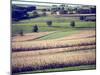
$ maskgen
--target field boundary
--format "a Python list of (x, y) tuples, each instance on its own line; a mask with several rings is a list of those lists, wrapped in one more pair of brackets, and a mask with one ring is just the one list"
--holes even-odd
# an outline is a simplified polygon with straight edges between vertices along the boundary
[[(76, 71), (89, 70), (95, 70), (96, 69), (96, 65), (80, 65), (82, 66), (77, 66), (69, 67), (59, 68), (51, 69), (47, 69), (43, 70), (33, 71), (21, 72), (19, 73), (18, 74), (29, 74), (42, 73), (55, 72), (63, 72), (72, 71)], [(17, 73), (15, 73), (13, 74), (17, 74)], [(87, 66), (88, 66), (88, 67), (87, 68)]]

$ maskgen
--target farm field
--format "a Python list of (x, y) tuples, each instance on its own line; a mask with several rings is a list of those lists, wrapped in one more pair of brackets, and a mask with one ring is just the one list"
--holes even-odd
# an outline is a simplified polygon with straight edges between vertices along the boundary
[[(96, 26), (95, 22), (89, 21), (79, 21), (81, 20), (74, 18), (76, 17), (72, 18), (74, 17), (66, 17), (68, 18), (64, 17), (59, 17), (59, 18), (52, 16), (47, 16), (45, 17), (41, 17), (33, 19), (27, 20), (23, 20), (16, 23), (13, 23), (12, 26), (12, 35), (17, 34), (18, 34), (21, 29), (22, 29), (24, 33), (31, 33), (32, 32), (32, 28), (34, 25), (38, 25), (39, 29), (38, 30), (39, 32), (54, 31), (66, 31), (64, 32), (68, 31), (77, 30), (86, 29), (95, 28)], [(73, 29), (70, 25), (70, 23), (73, 19), (74, 20), (76, 25), (75, 26)], [(47, 27), (49, 26), (45, 23), (50, 20), (54, 23), (52, 23), (52, 27)], [(53, 20), (54, 19), (56, 20)]]
[(67, 67), (70, 66), (86, 65), (90, 65), (95, 64), (95, 53), (94, 55), (95, 50), (94, 49), (88, 50), (90, 49), (83, 51), (69, 52), (65, 52), (50, 54), (45, 55), (44, 53), (44, 55), (32, 56), (22, 57), (24, 56), (20, 57), (16, 57), (18, 58), (13, 57), (12, 59), (14, 59), (11, 61), (15, 63), (12, 63), (13, 72), (18, 72), (22, 71), (35, 70), (47, 69), (56, 68), (67, 66)]
[[(80, 17), (76, 17), (70, 16), (72, 17), (58, 16), (60, 17), (51, 15), (50, 16), (40, 17), (23, 20), (16, 22), (15, 21), (12, 25), (12, 44), (11, 42), (12, 48), (12, 52), (11, 56), (12, 60), (11, 59), (12, 67), (12, 72), (13, 74), (32, 73), (52, 72), (61, 71), (68, 71), (83, 70), (87, 70), (96, 69), (96, 23), (93, 21), (82, 21), (78, 18)], [(32, 32), (34, 24), (38, 26), (38, 32)], [(52, 21), (52, 26), (48, 26), (47, 23), (48, 19)], [(75, 23), (75, 27), (71, 27), (70, 24), (74, 19)], [(23, 30), (23, 36), (20, 35), (20, 30)]]
[(53, 33), (55, 32), (41, 32), (37, 33), (28, 33), (23, 36), (18, 35), (20, 36), (16, 36), (12, 38), (12, 42), (20, 42), (32, 40), (40, 38), (49, 34)]

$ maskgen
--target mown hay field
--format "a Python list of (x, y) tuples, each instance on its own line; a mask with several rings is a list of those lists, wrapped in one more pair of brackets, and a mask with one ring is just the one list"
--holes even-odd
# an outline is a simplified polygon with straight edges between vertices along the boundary
[(53, 31), (49, 32), (45, 32), (33, 33), (27, 33), (23, 35), (25, 36), (19, 36), (21, 35), (15, 36), (12, 38), (12, 42), (20, 42), (33, 40), (40, 38), (49, 34), (54, 33)]

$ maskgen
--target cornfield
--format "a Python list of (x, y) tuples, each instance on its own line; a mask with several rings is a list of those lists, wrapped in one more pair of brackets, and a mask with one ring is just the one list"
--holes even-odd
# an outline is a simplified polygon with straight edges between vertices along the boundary
[[(71, 35), (67, 37), (67, 36), (63, 38), (48, 40), (32, 40), (35, 37), (29, 37), (34, 35), (32, 34), (27, 34), (28, 38), (24, 37), (23, 37), (24, 39), (17, 37), (17, 39), (14, 39), (16, 40), (12, 42), (12, 72), (15, 73), (26, 71), (31, 71), (40, 70), (56, 68), (60, 68), (72, 66), (89, 65), (96, 64), (96, 54), (95, 56), (96, 45), (95, 32), (93, 31), (87, 31), (85, 32), (81, 32), (78, 34)], [(31, 41), (27, 41), (30, 39)], [(40, 33), (39, 37), (41, 35)]]
[(47, 54), (52, 54), (56, 53), (65, 52), (78, 51), (84, 50), (84, 51), (88, 49), (95, 49), (97, 47), (94, 45), (88, 45), (86, 46), (78, 46), (72, 47), (60, 48), (48, 49), (44, 50), (40, 50), (32, 51), (33, 50), (27, 51), (22, 52), (24, 51), (21, 52), (13, 52), (12, 55), (14, 57), (20, 57), (31, 56), (35, 56)]
[(86, 38), (84, 39), (79, 39), (73, 40), (75, 39), (71, 40), (65, 40), (61, 41), (63, 40), (60, 41), (50, 40), (36, 41), (24, 42), (20, 42), (12, 43), (12, 50), (15, 51), (22, 51), (31, 50), (35, 50), (46, 49), (55, 48), (68, 47), (76, 46), (87, 45), (91, 45), (95, 44), (95, 38)]
[(83, 65), (90, 64), (95, 64), (95, 51), (94, 49), (92, 50), (83, 51), (69, 52), (63, 52), (59, 53), (42, 55), (34, 56), (35, 55), (31, 56), (30, 55), (23, 57), (25, 56), (14, 58), (16, 57), (11, 56), (13, 57), (12, 59), (12, 63), (13, 61), (12, 66), (13, 72), (18, 72), (27, 71), (34, 70), (47, 69), (60, 67), (71, 66), (77, 66), (83, 64), (81, 65), (85, 64)]

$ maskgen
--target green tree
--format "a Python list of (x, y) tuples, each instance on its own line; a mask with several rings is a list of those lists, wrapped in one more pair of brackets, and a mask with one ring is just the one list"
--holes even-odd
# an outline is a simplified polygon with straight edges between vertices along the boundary
[(75, 27), (75, 21), (71, 21), (70, 24), (71, 27)]
[(48, 21), (46, 22), (49, 27), (53, 26), (52, 25), (52, 21)]
[(33, 29), (32, 32), (38, 32), (38, 26), (36, 24), (34, 27), (33, 25)]

